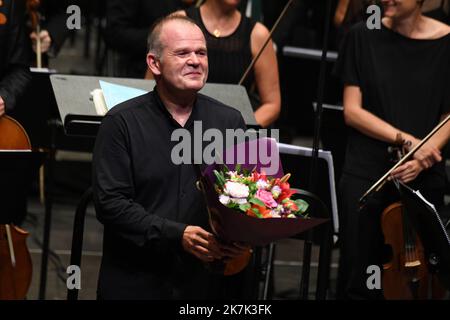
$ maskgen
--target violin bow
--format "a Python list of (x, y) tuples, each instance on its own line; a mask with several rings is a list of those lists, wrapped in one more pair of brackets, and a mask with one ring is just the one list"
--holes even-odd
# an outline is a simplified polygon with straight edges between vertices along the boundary
[(42, 68), (42, 56), (41, 47), (40, 30), (41, 32), (40, 25), (40, 15), (38, 11), (38, 9), (40, 5), (40, 0), (28, 0), (27, 3), (27, 9), (30, 16), (30, 17), (32, 28), (35, 32), (37, 36), (36, 41), (36, 67), (40, 69)]
[(289, 8), (293, 2), (293, 0), (289, 0), (289, 1), (286, 5), (275, 23), (270, 31), (269, 35), (266, 40), (264, 44), (252, 61), (244, 73), (241, 79), (238, 84), (240, 85), (244, 82), (252, 68), (253, 68), (255, 64), (260, 57), (267, 45), (270, 41), (272, 37), (273, 33), (276, 29)]
[(9, 248), (10, 256), (12, 267), (15, 267), (16, 265), (15, 253), (13, 243), (10, 227), (10, 226), (11, 225), (7, 224), (5, 226), (7, 238), (8, 248)]
[(367, 200), (367, 197), (374, 192), (378, 191), (382, 188), (385, 183), (387, 179), (395, 169), (402, 165), (419, 149), (432, 137), (434, 136), (436, 132), (440, 130), (450, 119), (450, 114), (440, 123), (422, 140), (401, 159), (381, 178), (359, 199), (359, 203), (362, 207)]

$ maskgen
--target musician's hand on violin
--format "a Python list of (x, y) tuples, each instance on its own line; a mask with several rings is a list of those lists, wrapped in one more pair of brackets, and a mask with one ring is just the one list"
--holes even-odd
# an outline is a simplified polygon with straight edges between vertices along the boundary
[[(52, 42), (50, 35), (47, 30), (43, 30), (40, 32), (41, 48), (41, 53), (45, 53), (46, 52), (50, 49)], [(37, 44), (36, 46), (37, 40), (37, 36), (36, 32), (33, 31), (30, 35), (30, 37), (32, 41), (32, 47), (34, 52), (36, 53), (37, 51)]]
[(424, 169), (428, 169), (434, 165), (436, 163), (442, 161), (442, 158), (441, 153), (439, 149), (433, 146), (426, 143), (420, 148), (416, 151), (414, 155), (414, 159), (420, 162)]
[(5, 113), (5, 105), (4, 101), (0, 95), (0, 117), (4, 115)]
[(400, 166), (392, 172), (391, 176), (403, 182), (403, 183), (407, 183), (413, 181), (424, 169), (424, 168), (421, 163), (417, 160), (411, 160)]
[(211, 262), (216, 259), (223, 259), (223, 254), (219, 244), (214, 235), (197, 226), (187, 226), (183, 234), (182, 241), (182, 245), (185, 251), (189, 252), (195, 256), (199, 259), (205, 262)]

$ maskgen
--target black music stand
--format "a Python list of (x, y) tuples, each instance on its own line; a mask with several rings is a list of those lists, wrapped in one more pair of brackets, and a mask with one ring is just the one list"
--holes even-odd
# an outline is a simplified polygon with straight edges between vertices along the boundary
[[(67, 135), (95, 137), (103, 116), (97, 114), (92, 99), (90, 99), (91, 93), (94, 89), (100, 88), (99, 80), (149, 91), (153, 90), (156, 81), (150, 80), (122, 78), (100, 77), (65, 75), (50, 75), (51, 82), (57, 103), (61, 119), (63, 121), (64, 129)], [(258, 127), (245, 87), (236, 85), (222, 84), (208, 84), (199, 92), (216, 99), (240, 111), (247, 126), (252, 127)]]
[(405, 212), (412, 223), (423, 244), (425, 252), (425, 256), (431, 273), (436, 274), (448, 290), (450, 290), (450, 238), (438, 213), (432, 204), (427, 201), (419, 192), (415, 191), (399, 181), (396, 185), (400, 193), (402, 201), (406, 209)]
[(45, 159), (45, 153), (41, 152), (21, 151), (8, 151), (0, 151), (0, 176), (2, 177), (0, 180), (0, 200), (3, 206), (1, 215), (0, 216), (0, 224), (9, 224), (15, 221), (15, 216), (18, 210), (26, 210), (26, 208), (19, 208), (20, 200), (25, 198), (30, 187), (34, 176)]
[(41, 270), (39, 292), (39, 299), (45, 299), (47, 272), (52, 211), (53, 202), (51, 189), (53, 180), (53, 170), (55, 147), (58, 125), (58, 112), (49, 77), (57, 71), (45, 68), (30, 68), (32, 79), (25, 95), (20, 101), (20, 107), (13, 111), (12, 115), (24, 128), (31, 139), (31, 144), (34, 149), (41, 149), (48, 150), (49, 156), (45, 164), (45, 212), (43, 236), (42, 249)]
[[(66, 135), (71, 136), (76, 136), (95, 137), (104, 116), (97, 114), (94, 104), (91, 98), (91, 92), (95, 89), (100, 88), (99, 80), (149, 91), (153, 90), (156, 81), (148, 80), (123, 78), (97, 77), (66, 75), (50, 75), (50, 80), (52, 85), (60, 116), (63, 123)], [(200, 92), (218, 100), (240, 111), (248, 127), (258, 127), (253, 112), (249, 98), (245, 89), (243, 86), (224, 84), (207, 84)], [(92, 190), (90, 187), (83, 195), (77, 206), (73, 230), (71, 258), (71, 264), (81, 266), (83, 236), (85, 216), (87, 207), (92, 199)], [(67, 300), (78, 300), (78, 289), (68, 289), (67, 296)]]

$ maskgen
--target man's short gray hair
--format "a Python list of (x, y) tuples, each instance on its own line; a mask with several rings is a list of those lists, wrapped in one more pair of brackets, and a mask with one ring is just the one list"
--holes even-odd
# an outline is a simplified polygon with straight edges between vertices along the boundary
[(186, 16), (179, 14), (171, 14), (160, 18), (154, 23), (150, 29), (149, 35), (147, 41), (147, 49), (148, 53), (153, 53), (156, 57), (160, 58), (162, 54), (164, 47), (161, 41), (161, 34), (163, 26), (168, 22), (173, 21), (180, 21), (191, 24), (198, 27), (194, 20)]

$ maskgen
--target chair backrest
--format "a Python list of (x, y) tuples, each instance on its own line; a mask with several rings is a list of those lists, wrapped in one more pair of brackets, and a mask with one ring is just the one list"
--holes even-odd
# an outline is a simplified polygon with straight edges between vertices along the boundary
[[(290, 183), (293, 187), (298, 188), (306, 191), (308, 187), (308, 182), (311, 163), (312, 152), (311, 148), (302, 147), (279, 143), (278, 145), (283, 168), (285, 173), (291, 173)], [(321, 199), (330, 210), (331, 214), (330, 219), (332, 220), (333, 230), (336, 235), (339, 231), (339, 224), (335, 177), (334, 171), (333, 158), (331, 152), (320, 150), (319, 152), (318, 171), (318, 178), (317, 189), (314, 193)]]
[[(78, 204), (74, 220), (71, 250), (70, 265), (81, 267), (81, 264), (84, 229), (86, 212), (88, 204), (92, 201), (93, 194), (91, 187), (86, 190)], [(67, 289), (67, 300), (78, 300), (78, 289)]]

